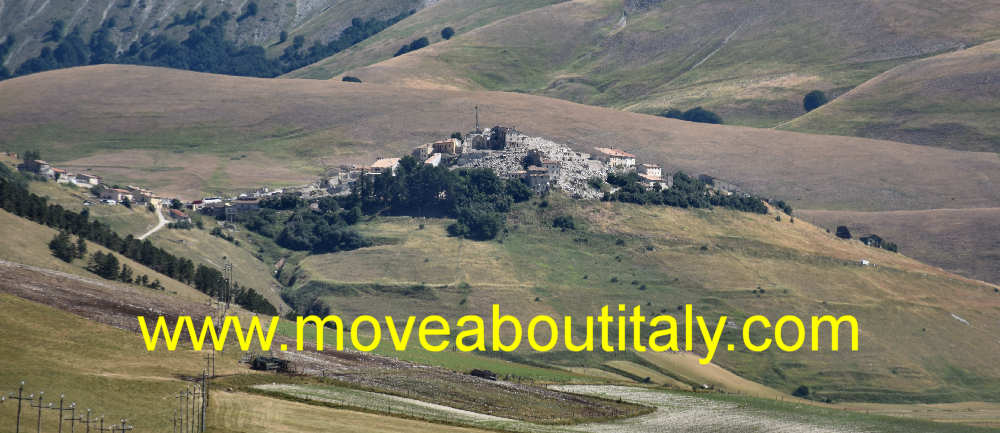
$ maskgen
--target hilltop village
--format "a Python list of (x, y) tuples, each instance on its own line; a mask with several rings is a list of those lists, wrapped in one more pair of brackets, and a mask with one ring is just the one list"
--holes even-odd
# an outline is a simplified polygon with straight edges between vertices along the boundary
[[(452, 168), (483, 168), (492, 170), (502, 179), (520, 179), (538, 194), (555, 188), (576, 199), (599, 199), (618, 188), (604, 183), (609, 174), (635, 173), (643, 187), (650, 189), (667, 190), (674, 186), (674, 177), (654, 161), (640, 161), (637, 156), (622, 149), (611, 147), (595, 147), (592, 153), (577, 152), (567, 146), (544, 138), (528, 136), (511, 127), (496, 126), (477, 130), (462, 137), (457, 133), (450, 138), (420, 145), (410, 152), (411, 156), (428, 165)], [(340, 166), (333, 174), (306, 185), (274, 189), (263, 187), (231, 197), (214, 196), (190, 201), (160, 196), (147, 189), (132, 185), (119, 186), (106, 184), (99, 176), (82, 173), (72, 173), (55, 167), (35, 155), (25, 154), (25, 161), (17, 167), (20, 171), (53, 181), (91, 189), (96, 199), (105, 205), (131, 204), (148, 205), (166, 208), (168, 217), (178, 222), (190, 221), (189, 211), (223, 219), (238, 219), (240, 215), (259, 209), (262, 198), (285, 193), (296, 193), (307, 199), (349, 195), (355, 182), (366, 176), (377, 176), (387, 173), (395, 174), (402, 157), (379, 158), (367, 166)], [(696, 178), (718, 195), (744, 194), (735, 184), (703, 174)], [(8, 156), (17, 158), (16, 154), (8, 152)]]
[[(595, 147), (593, 153), (576, 152), (567, 146), (543, 138), (527, 136), (510, 127), (497, 126), (472, 132), (463, 138), (456, 137), (419, 145), (410, 154), (424, 164), (457, 168), (489, 168), (503, 179), (521, 179), (536, 192), (542, 193), (554, 187), (577, 199), (600, 199), (604, 193), (600, 187), (610, 173), (636, 172), (645, 188), (670, 189), (673, 185), (673, 175), (664, 172), (660, 165), (650, 161), (641, 163), (635, 155), (621, 149), (610, 147)], [(387, 172), (396, 173), (401, 157), (378, 158), (369, 166), (343, 166), (337, 175), (324, 180), (323, 184), (330, 193), (336, 195), (348, 194), (352, 185), (363, 176), (376, 176)], [(727, 195), (741, 192), (736, 185), (701, 174), (698, 179), (720, 193)]]

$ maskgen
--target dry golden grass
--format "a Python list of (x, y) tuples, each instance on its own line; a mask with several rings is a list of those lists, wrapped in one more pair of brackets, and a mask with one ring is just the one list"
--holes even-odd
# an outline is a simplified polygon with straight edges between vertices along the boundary
[[(67, 263), (53, 256), (48, 247), (48, 243), (59, 231), (34, 223), (0, 209), (0, 237), (4, 240), (0, 245), (0, 258), (14, 262), (51, 269), (81, 276), (96, 278), (95, 275), (86, 270), (87, 259), (76, 259), (71, 263)], [(120, 262), (128, 264), (133, 270), (134, 276), (148, 275), (150, 280), (159, 279), (167, 292), (175, 292), (186, 299), (202, 301), (207, 300), (206, 296), (191, 287), (152, 270), (134, 261), (116, 253)], [(87, 246), (88, 256), (98, 251), (108, 253), (109, 249), (88, 241)]]
[(641, 380), (648, 378), (650, 382), (659, 385), (663, 385), (682, 390), (690, 390), (691, 386), (672, 377), (663, 374), (650, 368), (629, 361), (613, 360), (603, 364), (612, 368), (632, 375), (637, 377)]
[(797, 400), (780, 391), (743, 378), (714, 364), (703, 365), (699, 363), (699, 357), (694, 354), (685, 352), (679, 353), (659, 353), (647, 352), (638, 354), (641, 358), (698, 386), (703, 385), (708, 385), (715, 389), (730, 393), (754, 396), (759, 398)]
[[(550, 195), (548, 208), (526, 205), (512, 213), (511, 231), (502, 242), (478, 243), (491, 253), (479, 257), (465, 287), (454, 285), (454, 274), (434, 263), (448, 262), (467, 245), (446, 237), (442, 223), (415, 227), (417, 222), (398, 218), (380, 218), (361, 226), (364, 231), (383, 234), (390, 245), (306, 259), (307, 279), (329, 282), (328, 291), (310, 292), (325, 299), (335, 313), (349, 318), (362, 314), (399, 316), (437, 314), (455, 318), (465, 314), (489, 315), (493, 303), (525, 320), (535, 314), (584, 316), (597, 313), (603, 304), (643, 305), (643, 313), (680, 315), (676, 306), (691, 303), (697, 312), (713, 320), (724, 313), (738, 328), (728, 330), (714, 362), (725, 369), (712, 372), (689, 370), (678, 375), (747, 394), (768, 394), (751, 382), (727, 383), (714, 377), (726, 373), (726, 380), (742, 377), (787, 393), (802, 383), (835, 400), (990, 398), (1000, 372), (988, 360), (999, 345), (994, 336), (1000, 296), (992, 285), (957, 276), (901, 255), (842, 240), (805, 221), (722, 210), (688, 210), (597, 202), (578, 202)], [(803, 318), (810, 333), (809, 315), (855, 315), (861, 325), (861, 352), (809, 352), (752, 354), (742, 350), (741, 321), (756, 313), (774, 319), (790, 313)], [(587, 228), (564, 233), (551, 229), (551, 217), (569, 213)], [(974, 391), (948, 391), (959, 382), (955, 374), (972, 374), (983, 378)], [(548, 362), (569, 367), (599, 366), (570, 356)], [(516, 276), (517, 282), (496, 282), (495, 274)], [(416, 290), (410, 286), (421, 281), (435, 284)], [(862, 259), (870, 260), (877, 268), (859, 266)], [(680, 363), (664, 371), (691, 367)], [(703, 356), (705, 348), (696, 344), (695, 352)], [(738, 350), (727, 351), (727, 343), (735, 343)]]
[(996, 283), (1000, 280), (1000, 208), (975, 208), (971, 209), (942, 209), (911, 211), (866, 212), (807, 210), (800, 212), (803, 218), (833, 230), (839, 225), (846, 225), (855, 237), (875, 233), (887, 240), (898, 244), (903, 254), (962, 275)]
[(816, 110), (789, 123), (781, 128), (805, 132), (840, 134), (892, 140), (954, 149), (993, 152), (1000, 151), (1000, 125), (996, 122), (1000, 114), (1000, 84), (996, 79), (996, 71), (1000, 66), (1000, 41), (992, 41), (981, 45), (904, 64), (877, 76)]
[(224, 258), (234, 266), (233, 280), (244, 287), (250, 287), (257, 291), (282, 312), (289, 310), (280, 297), (280, 287), (272, 275), (273, 267), (258, 259), (250, 250), (254, 248), (247, 240), (243, 233), (227, 232), (240, 240), (240, 247), (226, 240), (210, 234), (210, 230), (219, 225), (215, 220), (207, 217), (203, 219), (205, 226), (205, 230), (193, 228), (189, 230), (171, 229), (164, 228), (149, 238), (155, 244), (173, 254), (191, 259), (197, 264), (204, 264), (212, 268), (221, 269), (225, 262)]
[[(293, 182), (307, 179), (325, 167), (346, 163), (369, 163), (374, 156), (407, 152), (416, 144), (472, 128), (474, 105), (480, 105), (482, 123), (514, 125), (526, 133), (568, 143), (578, 150), (590, 152), (595, 145), (613, 145), (630, 150), (644, 159), (662, 163), (669, 169), (703, 172), (733, 181), (754, 192), (791, 201), (796, 208), (887, 210), (947, 207), (992, 207), (1000, 200), (1000, 158), (995, 154), (978, 154), (856, 138), (810, 135), (748, 128), (699, 124), (617, 111), (522, 94), (417, 90), (387, 86), (308, 80), (271, 80), (220, 76), (156, 68), (106, 65), (55, 71), (4, 81), (0, 86), (0, 128), (7, 132), (0, 140), (0, 146), (17, 149), (39, 147), (45, 157), (61, 162), (96, 155), (117, 158), (109, 149), (132, 150), (130, 155), (171, 156), (164, 164), (172, 169), (157, 172), (145, 164), (117, 169), (110, 178), (148, 178), (157, 190), (193, 195), (193, 190), (242, 189), (266, 182)], [(232, 177), (222, 171), (210, 177), (212, 162), (245, 154), (252, 160), (255, 151), (263, 158)]]

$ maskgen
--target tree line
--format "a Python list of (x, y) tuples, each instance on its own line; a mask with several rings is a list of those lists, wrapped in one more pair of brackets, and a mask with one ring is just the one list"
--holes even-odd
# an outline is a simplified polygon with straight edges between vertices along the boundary
[(307, 251), (318, 254), (357, 249), (371, 245), (371, 241), (349, 227), (357, 222), (361, 216), (360, 208), (342, 208), (336, 198), (326, 197), (319, 199), (315, 210), (309, 207), (309, 203), (294, 194), (283, 194), (261, 200), (261, 209), (247, 214), (244, 225), (250, 230), (274, 240), (278, 245), (292, 250)]
[(662, 189), (658, 185), (650, 188), (643, 186), (637, 173), (631, 171), (624, 173), (610, 173), (607, 178), (607, 183), (619, 187), (614, 193), (606, 192), (602, 199), (606, 201), (616, 201), (640, 204), (649, 204), (685, 208), (709, 208), (714, 206), (762, 214), (768, 214), (768, 209), (762, 199), (753, 196), (741, 194), (726, 195), (715, 193), (708, 189), (703, 182), (682, 172), (675, 173), (673, 177), (673, 185), (667, 189)]
[(463, 169), (451, 170), (443, 166), (436, 167), (422, 163), (410, 155), (401, 159), (395, 174), (386, 173), (376, 176), (366, 176), (355, 183), (351, 194), (343, 199), (342, 205), (349, 207), (359, 206), (365, 215), (384, 213), (400, 215), (456, 218), (456, 222), (447, 228), (451, 235), (477, 240), (492, 239), (504, 229), (506, 216), (513, 204), (530, 199), (532, 192), (521, 180), (502, 180), (491, 169)]
[[(68, 210), (57, 204), (50, 204), (46, 198), (30, 192), (25, 184), (5, 167), (0, 172), (0, 208), (20, 217), (54, 228), (69, 235), (75, 235), (82, 239), (96, 243), (180, 282), (191, 285), (204, 293), (218, 297), (217, 286), (195, 279), (199, 273), (217, 274), (221, 277), (221, 271), (202, 265), (195, 266), (192, 260), (176, 256), (154, 245), (147, 239), (141, 241), (130, 235), (122, 237), (112, 230), (107, 224), (91, 219), (87, 209), (77, 212)], [(245, 289), (249, 292), (243, 297), (250, 300), (247, 305), (240, 304), (252, 311), (275, 315), (276, 309), (252, 289)], [(59, 251), (57, 257), (69, 255), (69, 248), (61, 246), (58, 241), (54, 252)], [(117, 278), (121, 278), (121, 271), (119, 267)]]
[[(150, 33), (144, 34), (119, 55), (117, 46), (111, 42), (112, 26), (105, 25), (94, 31), (85, 39), (78, 26), (64, 36), (65, 24), (58, 19), (44, 36), (46, 41), (56, 43), (55, 48), (43, 47), (39, 55), (24, 62), (12, 74), (5, 69), (0, 69), (0, 79), (56, 69), (87, 65), (115, 63), (144, 65), (241, 76), (274, 77), (333, 55), (366, 39), (412, 14), (412, 10), (384, 20), (375, 18), (366, 19), (354, 18), (350, 26), (342, 31), (338, 37), (329, 43), (315, 42), (307, 49), (305, 37), (297, 36), (278, 58), (268, 58), (264, 47), (257, 45), (239, 46), (233, 41), (226, 38), (226, 25), (235, 18), (227, 10), (201, 24), (207, 18), (203, 11), (189, 11), (184, 17), (177, 15), (167, 27), (182, 25), (194, 26), (183, 41), (173, 40), (162, 34), (154, 36)], [(11, 34), (0, 46), (0, 61), (5, 57), (15, 39)], [(256, 14), (256, 8), (248, 6), (243, 18)], [(287, 31), (282, 34), (287, 38)]]

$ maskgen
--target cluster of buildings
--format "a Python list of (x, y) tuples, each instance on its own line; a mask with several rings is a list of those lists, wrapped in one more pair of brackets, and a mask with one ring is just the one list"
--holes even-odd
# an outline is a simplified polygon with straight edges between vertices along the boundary
[[(564, 145), (537, 137), (529, 137), (510, 127), (495, 126), (470, 133), (464, 139), (452, 138), (422, 144), (411, 151), (412, 156), (427, 165), (489, 168), (502, 178), (523, 180), (528, 186), (540, 192), (555, 186), (575, 198), (598, 199), (603, 193), (592, 186), (590, 180), (594, 178), (606, 179), (609, 172), (635, 172), (644, 186), (668, 189), (673, 186), (673, 176), (665, 173), (660, 165), (649, 162), (639, 163), (637, 156), (615, 147), (596, 147), (592, 154), (577, 152)], [(342, 166), (338, 174), (297, 189), (306, 196), (339, 195), (349, 194), (353, 183), (365, 176), (376, 176), (388, 173), (395, 175), (400, 165), (401, 157), (376, 158), (372, 164), (365, 166)], [(265, 187), (233, 198), (209, 197), (184, 203), (185, 210), (231, 221), (238, 219), (243, 214), (260, 208), (260, 198), (285, 192), (282, 190), (271, 190)], [(99, 177), (86, 174), (73, 174), (54, 167), (42, 160), (31, 160), (18, 166), (19, 170), (46, 177), (60, 183), (68, 183), (87, 188), (103, 185)], [(170, 200), (165, 200), (142, 188), (130, 185), (124, 188), (104, 186), (98, 190), (101, 200), (108, 204), (117, 204), (127, 200), (136, 204), (151, 203), (156, 206), (169, 204)], [(715, 189), (728, 194), (740, 190), (736, 185), (705, 175), (700, 175), (698, 179)], [(169, 214), (176, 220), (188, 220), (189, 216), (182, 211), (174, 209)]]
[[(593, 154), (575, 152), (567, 146), (537, 137), (528, 137), (509, 127), (496, 126), (468, 134), (464, 140), (453, 138), (422, 144), (411, 151), (411, 156), (427, 165), (490, 168), (502, 178), (522, 180), (533, 189), (543, 191), (553, 186), (565, 190), (572, 196), (579, 198), (600, 198), (601, 192), (588, 185), (588, 180), (594, 177), (606, 178), (608, 172), (636, 171), (645, 187), (670, 188), (673, 184), (672, 176), (664, 176), (663, 170), (659, 165), (651, 163), (638, 164), (636, 156), (623, 150), (611, 147), (596, 147)], [(336, 195), (349, 193), (351, 184), (364, 176), (376, 176), (387, 172), (395, 174), (401, 158), (377, 158), (371, 165), (342, 167), (339, 174), (324, 181), (329, 193)]]
[[(46, 161), (38, 159), (25, 161), (17, 166), (18, 170), (25, 173), (29, 173), (44, 177), (50, 180), (60, 183), (73, 184), (80, 187), (89, 188), (99, 185), (101, 181), (100, 177), (81, 173), (76, 174), (70, 173), (65, 170), (54, 167)], [(7, 155), (17, 159), (17, 154), (8, 152)]]

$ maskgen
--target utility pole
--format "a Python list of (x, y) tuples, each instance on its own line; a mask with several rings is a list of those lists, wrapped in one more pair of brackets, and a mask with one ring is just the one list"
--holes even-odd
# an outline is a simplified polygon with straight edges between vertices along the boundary
[[(58, 408), (52, 408), (58, 411), (59, 415), (58, 430), (59, 433), (62, 433), (63, 420), (71, 420), (71, 432), (75, 416), (75, 408), (76, 404), (74, 401), (71, 405), (67, 407), (64, 406), (64, 394), (61, 394)], [(65, 412), (71, 412), (71, 417), (67, 419), (63, 418)]]
[[(202, 396), (201, 403), (200, 429), (199, 430), (200, 433), (204, 433), (205, 429), (206, 416), (207, 412), (208, 404), (208, 396), (209, 398), (207, 381), (208, 379), (208, 375), (207, 370), (203, 372), (202, 381), (202, 388), (201, 392)], [(213, 365), (214, 363), (214, 355), (213, 357)]]
[(121, 426), (119, 430), (118, 428), (118, 431), (123, 433), (127, 431), (131, 430), (135, 427), (127, 425), (127, 420), (125, 419), (121, 419)]
[(25, 383), (24, 381), (21, 381), (19, 385), (18, 391), (16, 396), (10, 394), (10, 399), (16, 399), (18, 403), (16, 414), (16, 424), (15, 433), (20, 433), (20, 424), (22, 409), (22, 401), (26, 399), (30, 401), (33, 400), (33, 394), (26, 398), (23, 397), (23, 391)]
[(91, 418), (91, 410), (87, 408), (86, 415), (86, 419), (81, 419), (80, 422), (86, 425), (86, 433), (90, 433), (90, 425), (99, 421)]
[[(75, 414), (76, 403), (74, 402), (70, 405), (71, 416), (69, 419), (71, 423), (71, 433), (75, 433), (75, 423), (78, 421), (83, 421), (82, 416), (78, 418)], [(88, 410), (88, 418), (89, 416), (89, 408)], [(89, 424), (88, 427), (89, 430)]]
[[(41, 415), (43, 407), (43, 400), (44, 392), (39, 392), (38, 404), (36, 405), (29, 401), (29, 407), (33, 407), (38, 409), (37, 418), (36, 433), (41, 433), (40, 427), (41, 423)], [(51, 402), (50, 405), (51, 408)]]
[(194, 413), (194, 406), (195, 394), (190, 387), (187, 391), (189, 396), (188, 401), (188, 421), (189, 425), (188, 427), (188, 431), (193, 433), (195, 431), (194, 426), (195, 426)]
[(184, 417), (186, 405), (185, 400), (186, 395), (184, 391), (180, 391), (177, 397), (179, 404), (180, 422), (180, 426), (179, 433), (186, 433)]
[(226, 286), (224, 294), (226, 304), (225, 309), (224, 315), (227, 314), (230, 306), (231, 296), (231, 291), (233, 275), (233, 268), (232, 264), (229, 260), (225, 255), (222, 260), (225, 260), (224, 269), (224, 274), (226, 281)]

